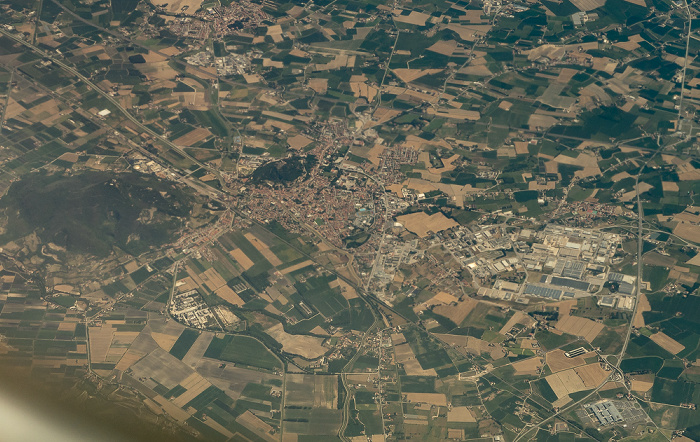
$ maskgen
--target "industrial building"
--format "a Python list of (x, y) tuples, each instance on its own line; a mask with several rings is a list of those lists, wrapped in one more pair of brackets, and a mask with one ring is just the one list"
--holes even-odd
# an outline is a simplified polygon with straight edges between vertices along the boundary
[(624, 421), (623, 417), (615, 406), (613, 402), (608, 400), (601, 402), (586, 405), (585, 408), (588, 413), (593, 415), (600, 425), (603, 426), (611, 425), (616, 423)]
[(561, 290), (549, 287), (526, 283), (524, 288), (523, 295), (531, 295), (540, 297), (549, 298), (553, 300), (559, 300), (563, 297), (572, 298), (574, 297), (574, 293), (570, 292), (565, 292)]

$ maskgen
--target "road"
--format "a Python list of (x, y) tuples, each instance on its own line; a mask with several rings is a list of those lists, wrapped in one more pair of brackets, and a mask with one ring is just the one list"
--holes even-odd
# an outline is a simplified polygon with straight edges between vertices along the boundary
[(637, 314), (639, 303), (639, 297), (641, 293), (641, 288), (643, 273), (643, 226), (643, 206), (640, 199), (639, 184), (639, 177), (646, 165), (646, 163), (640, 170), (636, 177), (635, 185), (636, 193), (636, 198), (638, 210), (638, 224), (637, 247), (637, 282), (635, 290), (634, 305), (629, 325), (627, 329), (625, 340), (623, 341), (623, 345), (615, 367), (619, 369), (622, 359), (626, 352), (631, 335), (635, 318)]
[[(677, 129), (679, 132), (682, 128), (683, 118), (682, 111), (683, 113), (683, 101), (685, 88), (686, 72), (688, 63), (689, 49), (690, 39), (692, 28), (692, 16), (687, 0), (684, 0), (684, 4), (688, 18), (688, 31), (686, 37), (686, 44), (685, 55), (682, 73), (681, 86), (681, 90), (679, 95), (678, 116), (678, 124)], [(692, 121), (691, 123), (691, 130), (689, 131), (689, 135), (692, 131)]]
[[(613, 375), (617, 373), (621, 375), (620, 365), (625, 354), (630, 340), (633, 327), (633, 319), (637, 313), (639, 304), (638, 299), (641, 290), (640, 286), (642, 281), (643, 273), (643, 264), (642, 259), (643, 251), (644, 217), (643, 206), (639, 190), (639, 180), (644, 170), (651, 161), (660, 153), (666, 149), (660, 147), (655, 152), (643, 165), (636, 176), (635, 183), (637, 205), (638, 209), (637, 230), (637, 281), (634, 302), (634, 306), (631, 318), (623, 345), (617, 361), (614, 367), (615, 369), (608, 378), (591, 393), (585, 397), (573, 403), (562, 410), (539, 423), (535, 427), (530, 429), (526, 432), (521, 433), (513, 442), (520, 440), (534, 429), (538, 428), (562, 414), (567, 412), (587, 400), (600, 390), (610, 379)], [(666, 147), (668, 148), (672, 147), (681, 141)], [(660, 140), (656, 141), (660, 146)]]
[(372, 310), (375, 320), (371, 327), (363, 334), (357, 351), (341, 371), (341, 380), (346, 393), (344, 400), (341, 426), (340, 426), (338, 434), (341, 439), (345, 442), (349, 442), (351, 440), (344, 435), (345, 431), (349, 422), (350, 414), (350, 406), (353, 396), (348, 384), (347, 377), (347, 373), (352, 367), (361, 354), (366, 342), (367, 337), (383, 322), (380, 317), (373, 308)]
[[(38, 54), (50, 60), (58, 66), (80, 79), (109, 101), (133, 123), (142, 130), (200, 166), (208, 170), (220, 178), (220, 172), (204, 164), (192, 157), (181, 148), (144, 125), (135, 117), (122, 107), (120, 103), (93, 83), (86, 77), (80, 73), (75, 69), (35, 46), (0, 28), (0, 34), (1, 34), (31, 49)], [(183, 182), (201, 193), (203, 193), (215, 198), (221, 198), (226, 196), (227, 194), (185, 177), (182, 177)], [(335, 274), (341, 279), (363, 292), (362, 288), (358, 287), (355, 282), (339, 274)], [(368, 175), (363, 171), (352, 169), (356, 172), (361, 173), (374, 180), (381, 186), (383, 193), (386, 192), (382, 184), (375, 177)], [(236, 214), (244, 218), (249, 219), (246, 215), (239, 211), (235, 211)], [(368, 297), (377, 300), (377, 298), (366, 293), (361, 293), (364, 297)], [(151, 157), (150, 152), (138, 147), (144, 153)], [(393, 313), (402, 317), (404, 316), (390, 308)], [(574, 139), (584, 140), (586, 139), (575, 137), (563, 137)], [(255, 223), (269, 231), (265, 226), (255, 221)], [(659, 151), (657, 150), (652, 157), (653, 159)], [(385, 211), (388, 210), (385, 203)]]
[[(574, 402), (535, 425), (524, 428), (522, 432), (515, 438), (513, 442), (516, 442), (522, 439), (534, 430), (535, 431), (543, 425), (554, 420), (559, 416), (564, 414), (570, 411), (598, 393), (599, 390), (604, 387), (616, 372), (614, 370), (597, 388), (580, 400)], [(530, 439), (535, 436), (533, 433)]]
[[(375, 177), (366, 173), (361, 169), (353, 167), (345, 167), (341, 166), (341, 169), (360, 174), (374, 181), (381, 189), (381, 201), (384, 208), (383, 220), (379, 233), (381, 236), (377, 249), (377, 251), (371, 271), (364, 286), (364, 290), (368, 291), (372, 279), (379, 259), (385, 238), (384, 232), (387, 226), (389, 209), (386, 197), (386, 190), (383, 183)], [(376, 209), (375, 211), (375, 217), (376, 215)]]
[[(58, 0), (48, 0), (62, 9), (65, 13), (70, 15), (76, 20), (100, 30), (100, 31), (125, 41), (132, 45), (148, 50), (184, 67), (188, 70), (193, 71), (203, 75), (207, 78), (216, 79), (220, 82), (238, 86), (243, 86), (250, 89), (267, 90), (276, 90), (262, 84), (258, 85), (239, 82), (227, 79), (218, 79), (218, 75), (213, 74), (199, 67), (192, 65), (140, 43), (122, 34), (109, 30), (79, 16), (59, 2)], [(385, 73), (379, 88), (378, 98), (374, 109), (371, 113), (373, 114), (377, 107), (381, 105), (381, 90), (385, 77), (389, 70), (389, 65), (401, 31), (397, 28), (397, 36), (385, 69)], [(683, 75), (685, 80), (685, 73), (688, 57), (688, 51), (692, 26), (692, 19), (687, 1), (688, 0), (684, 0), (686, 9), (688, 11), (689, 29), (686, 39), (686, 60), (683, 71)], [(637, 149), (647, 151), (652, 151), (652, 149), (645, 147), (621, 143), (610, 143), (598, 142), (602, 145), (606, 144)], [(473, 123), (476, 125), (485, 125), (501, 129), (517, 129), (510, 126), (493, 124), (478, 121)], [(552, 135), (557, 138), (582, 141), (591, 141), (587, 138), (563, 135)], [(684, 80), (681, 85), (681, 91), (679, 103), (679, 123), (683, 103)], [(324, 100), (339, 103), (343, 101), (329, 97), (324, 97)], [(548, 131), (539, 132), (527, 130), (526, 133), (532, 133), (535, 137)]]
[(137, 118), (130, 113), (116, 100), (96, 85), (89, 79), (75, 69), (67, 64), (28, 42), (0, 28), (0, 34), (1, 34), (31, 49), (36, 53), (45, 58), (50, 60), (55, 64), (76, 77), (82, 81), (117, 108), (127, 118), (140, 129), (154, 138), (171, 148), (194, 163), (212, 173), (219, 178), (219, 171), (210, 167), (191, 156), (183, 149), (172, 142), (141, 123)]
[[(141, 44), (137, 41), (117, 32), (112, 31), (83, 18), (73, 12), (57, 0), (49, 0), (57, 6), (61, 8), (66, 14), (71, 15), (73, 19), (95, 28), (102, 32), (125, 41), (134, 46), (147, 50), (183, 67), (187, 70), (196, 72), (211, 80), (216, 80), (221, 83), (244, 87), (248, 89), (253, 89), (265, 91), (274, 91), (276, 90), (263, 83), (258, 84), (250, 83), (240, 82), (225, 78), (219, 78), (218, 74), (215, 74), (197, 66), (193, 65), (146, 45)], [(324, 96), (324, 100), (336, 103), (344, 103), (342, 100)]]
[(169, 312), (171, 307), (176, 287), (177, 277), (180, 261), (179, 261), (173, 264), (173, 273), (172, 284), (168, 300), (165, 307), (167, 312)]
[[(213, 173), (220, 179), (220, 175), (217, 170), (212, 169), (195, 159), (178, 146), (143, 125), (110, 96), (73, 68), (54, 58), (49, 54), (30, 43), (18, 38), (4, 30), (0, 29), (0, 33), (30, 48), (44, 57), (50, 59), (55, 63), (87, 83), (102, 96), (107, 99), (129, 118), (133, 123), (150, 135), (156, 138), (190, 160)], [(132, 44), (160, 55), (189, 69), (205, 75), (211, 79), (218, 78), (216, 75), (143, 45), (121, 34), (110, 31), (78, 16), (66, 8), (56, 0), (50, 0), (76, 19), (84, 23), (92, 26), (108, 34), (126, 41)], [(275, 90), (271, 88), (241, 83), (221, 78), (219, 82), (262, 90)], [(654, 150), (649, 148), (621, 143), (610, 143), (598, 142), (602, 145), (608, 144), (620, 147), (632, 148), (649, 152)], [(475, 121), (474, 125), (483, 125), (501, 129), (514, 129), (510, 126), (494, 124), (487, 122)], [(381, 90), (391, 59), (390, 55), (382, 82), (379, 86), (378, 100), (372, 112), (381, 104)], [(552, 137), (564, 139), (582, 141), (590, 141), (587, 138), (555, 134)], [(526, 131), (536, 136), (548, 132)], [(340, 102), (340, 100), (329, 98), (323, 98), (328, 101)], [(395, 39), (394, 48), (400, 34), (400, 30)], [(682, 107), (683, 89), (682, 88), (680, 101)], [(392, 56), (394, 51), (392, 47)]]
[[(197, 160), (171, 141), (155, 132), (143, 124), (135, 117), (122, 107), (120, 103), (93, 83), (86, 77), (72, 67), (30, 43), (18, 38), (4, 30), (0, 29), (1, 34), (29, 48), (38, 54), (48, 59), (86, 84), (115, 106), (126, 118), (143, 131), (196, 164), (208, 170), (220, 178), (220, 173)], [(636, 291), (637, 295), (641, 292), (639, 286), (642, 280), (643, 272), (642, 258), (643, 236), (643, 208), (638, 187), (640, 177), (646, 165), (654, 159), (663, 149), (658, 149), (647, 161), (636, 176), (637, 201), (638, 211), (638, 248), (637, 252), (638, 258), (638, 264), (637, 274), (638, 282)], [(347, 377), (343, 374), (341, 379), (348, 393), (345, 398), (343, 418), (340, 433), (342, 439), (347, 440), (342, 434), (349, 421), (349, 407), (352, 397), (347, 384)], [(352, 366), (359, 356), (368, 336), (377, 326), (381, 320), (373, 308), (372, 309), (375, 320), (372, 326), (365, 332), (360, 346), (355, 354), (345, 367), (344, 371)], [(606, 380), (587, 396), (541, 422), (534, 427), (536, 429), (557, 416), (570, 410), (593, 395), (605, 385)], [(616, 366), (617, 370), (625, 353), (631, 336), (632, 325), (631, 322)], [(576, 137), (557, 135), (555, 137), (584, 141), (588, 139)], [(189, 185), (196, 186), (201, 190), (207, 187), (200, 183), (192, 181)], [(211, 190), (210, 194), (222, 196), (222, 192)], [(522, 434), (515, 439), (517, 441), (532, 430), (531, 427), (527, 432)], [(650, 151), (654, 149), (642, 148), (635, 146), (626, 146), (638, 149)], [(638, 303), (635, 299), (633, 315), (637, 312)], [(354, 286), (357, 285), (339, 275), (337, 276)], [(358, 290), (365, 297), (374, 297), (362, 291)], [(507, 126), (494, 125), (493, 127), (507, 128)], [(385, 203), (385, 222), (387, 206)], [(95, 26), (91, 22), (85, 22)], [(89, 335), (88, 337), (88, 349), (89, 347)], [(683, 96), (681, 93), (681, 104)], [(626, 145), (616, 144), (620, 146)]]
[(11, 69), (10, 78), (8, 82), (7, 93), (5, 103), (0, 114), (0, 128), (2, 128), (4, 124), (6, 115), (7, 108), (9, 107), (9, 102), (12, 89), (12, 82), (14, 81), (15, 69)]
[[(665, 149), (660, 147), (660, 139), (657, 139), (657, 144), (659, 144), (659, 148), (641, 167), (635, 178), (636, 200), (638, 211), (637, 230), (637, 280), (634, 299), (634, 306), (631, 318), (619, 357), (615, 366), (618, 370), (625, 354), (630, 340), (633, 327), (634, 319), (637, 313), (639, 304), (639, 296), (641, 293), (641, 286), (643, 279), (643, 234), (644, 230), (643, 228), (644, 218), (643, 206), (640, 195), (639, 186), (639, 180), (648, 164), (660, 153)], [(671, 147), (678, 143), (674, 143)]]
[[(143, 131), (172, 149), (195, 164), (205, 169), (214, 175), (222, 183), (222, 177), (218, 169), (215, 169), (201, 162), (190, 155), (183, 149), (166, 138), (160, 135), (141, 123), (138, 118), (130, 113), (116, 100), (97, 86), (89, 79), (83, 75), (74, 68), (59, 60), (39, 48), (8, 32), (0, 28), (0, 34), (1, 34), (31, 49), (41, 56), (50, 60), (58, 66), (70, 73), (85, 83), (116, 107), (125, 117)], [(199, 193), (206, 195), (212, 198), (224, 198), (227, 194), (216, 189), (210, 187), (198, 181), (183, 175), (180, 179), (185, 184), (192, 188)], [(132, 146), (148, 158), (154, 158), (154, 154), (134, 142)], [(164, 161), (161, 157), (155, 157), (160, 161)], [(179, 171), (181, 169), (174, 168)]]
[[(637, 228), (638, 243), (637, 254), (637, 281), (634, 302), (634, 306), (631, 318), (621, 352), (615, 365), (612, 373), (598, 387), (585, 397), (575, 402), (532, 427), (522, 431), (513, 441), (516, 442), (543, 425), (553, 420), (558, 416), (564, 414), (588, 400), (610, 381), (612, 376), (616, 374), (622, 375), (620, 368), (620, 364), (626, 352), (631, 335), (633, 326), (633, 319), (637, 312), (639, 303), (638, 298), (640, 291), (640, 285), (642, 281), (643, 271), (642, 255), (643, 249), (643, 223), (644, 221), (643, 208), (639, 190), (639, 180), (644, 170), (651, 161), (660, 153), (665, 150), (660, 145), (660, 139), (656, 141), (660, 146), (655, 152), (643, 165), (636, 176), (635, 185), (638, 211)], [(666, 148), (671, 147), (678, 143), (674, 143)]]

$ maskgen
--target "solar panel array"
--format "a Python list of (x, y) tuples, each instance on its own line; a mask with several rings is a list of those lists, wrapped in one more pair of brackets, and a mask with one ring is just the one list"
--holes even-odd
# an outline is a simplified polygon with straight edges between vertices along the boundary
[(523, 294), (527, 295), (531, 295), (558, 300), (562, 298), (563, 292), (562, 290), (530, 284), (526, 282)]
[(551, 277), (551, 284), (566, 287), (583, 291), (588, 291), (589, 287), (590, 287), (590, 283), (583, 281), (568, 278), (556, 277)]

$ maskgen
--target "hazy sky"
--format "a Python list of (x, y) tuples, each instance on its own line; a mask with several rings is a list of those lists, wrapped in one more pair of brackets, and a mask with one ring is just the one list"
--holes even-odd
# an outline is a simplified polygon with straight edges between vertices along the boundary
[(0, 439), (4, 442), (94, 442), (130, 442), (119, 435), (109, 434), (105, 430), (86, 422), (82, 422), (72, 417), (67, 417), (60, 410), (56, 412), (46, 405), (36, 400), (36, 396), (31, 396), (31, 401), (4, 390), (0, 388)]

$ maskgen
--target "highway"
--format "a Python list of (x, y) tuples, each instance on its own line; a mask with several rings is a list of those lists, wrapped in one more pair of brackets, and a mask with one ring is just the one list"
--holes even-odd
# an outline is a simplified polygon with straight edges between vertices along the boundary
[(5, 36), (31, 49), (41, 56), (51, 61), (55, 64), (73, 75), (88, 85), (92, 89), (109, 101), (134, 124), (152, 137), (163, 143), (191, 161), (201, 167), (206, 169), (218, 177), (220, 173), (191, 156), (183, 149), (172, 142), (141, 123), (137, 118), (130, 113), (115, 99), (96, 85), (89, 79), (72, 67), (28, 42), (10, 33), (3, 29), (0, 29), (0, 34)]
[[(80, 21), (114, 37), (121, 39), (135, 46), (148, 50), (184, 67), (188, 70), (194, 71), (210, 79), (218, 79), (219, 82), (253, 89), (274, 91), (275, 89), (265, 85), (250, 84), (238, 82), (224, 78), (220, 78), (216, 75), (201, 68), (190, 64), (152, 48), (144, 45), (122, 34), (111, 31), (79, 16), (67, 8), (57, 0), (49, 0), (60, 7), (65, 13), (69, 14), (76, 20)], [(17, 38), (3, 30), (3, 34), (29, 47), (67, 69), (76, 75), (81, 75), (72, 69), (59, 63), (49, 55), (37, 48), (33, 44)], [(599, 145), (604, 145), (631, 148), (651, 152), (652, 148), (627, 144), (623, 142), (608, 142), (599, 141)], [(381, 91), (386, 74), (389, 70), (389, 64), (394, 51), (392, 49), (382, 82), (378, 87), (377, 102), (372, 112), (381, 105)], [(512, 129), (523, 130), (506, 125), (492, 124), (488, 122), (476, 121), (472, 124), (502, 129)], [(558, 138), (579, 141), (590, 141), (589, 138), (578, 137), (558, 134), (552, 134), (552, 138)], [(201, 163), (182, 151), (167, 139), (164, 142), (201, 166)], [(530, 130), (524, 130), (525, 133), (530, 133), (536, 137), (545, 135), (550, 129), (544, 131)], [(324, 100), (338, 103), (343, 101), (330, 97), (324, 97)], [(162, 138), (149, 129), (145, 128), (148, 133), (160, 139)], [(107, 98), (111, 98), (95, 86), (94, 88)], [(683, 87), (680, 98), (681, 108), (683, 100)], [(400, 34), (399, 30), (396, 37), (395, 46)], [(133, 122), (138, 123), (135, 119), (130, 118)], [(90, 81), (81, 76), (84, 81)], [(122, 111), (121, 106), (115, 103)]]
[[(369, 290), (369, 286), (373, 277), (378, 264), (385, 238), (384, 232), (387, 227), (389, 207), (388, 207), (386, 195), (386, 190), (383, 183), (373, 176), (368, 174), (361, 169), (352, 167), (352, 168), (344, 167), (340, 166), (345, 170), (357, 173), (367, 177), (368, 178), (373, 180), (381, 189), (381, 200), (384, 207), (384, 212), (381, 230), (381, 236), (380, 241), (377, 247), (377, 252), (375, 256), (374, 263), (371, 270), (364, 287), (365, 292)], [(376, 214), (376, 203), (375, 205), (375, 216)]]
[(640, 169), (635, 179), (636, 199), (638, 209), (637, 256), (637, 280), (634, 299), (634, 306), (621, 351), (615, 366), (619, 369), (622, 359), (626, 352), (631, 335), (635, 316), (636, 316), (639, 304), (639, 297), (641, 293), (641, 288), (643, 273), (643, 222), (644, 217), (643, 212), (643, 205), (640, 198), (639, 185), (639, 179), (646, 166), (656, 155), (655, 153)]
[[(660, 153), (666, 149), (659, 147), (649, 159), (643, 165), (636, 176), (635, 185), (638, 211), (637, 215), (637, 281), (635, 293), (634, 307), (623, 345), (613, 371), (598, 387), (585, 397), (572, 403), (563, 409), (544, 420), (531, 427), (527, 427), (513, 440), (516, 442), (522, 439), (532, 431), (553, 420), (557, 417), (573, 409), (588, 400), (610, 381), (613, 376), (617, 374), (621, 377), (623, 376), (620, 366), (622, 360), (626, 352), (630, 340), (633, 327), (633, 319), (637, 312), (639, 303), (638, 298), (640, 291), (640, 285), (642, 281), (643, 271), (642, 254), (643, 256), (643, 236), (644, 230), (643, 225), (644, 221), (643, 208), (639, 190), (639, 179), (647, 165)], [(669, 148), (682, 141), (681, 140), (665, 148)]]
[(338, 434), (341, 439), (345, 442), (351, 441), (344, 434), (350, 419), (350, 406), (353, 396), (348, 384), (347, 377), (347, 372), (359, 357), (366, 343), (367, 338), (381, 322), (381, 318), (373, 307), (371, 310), (375, 320), (372, 325), (362, 336), (358, 350), (343, 368), (340, 375), (343, 386), (346, 392), (343, 405), (342, 422)]
[[(630, 340), (633, 327), (633, 320), (637, 313), (639, 304), (639, 296), (641, 292), (641, 286), (643, 279), (643, 253), (644, 213), (639, 188), (639, 180), (644, 170), (651, 161), (660, 153), (668, 149), (685, 140), (685, 138), (681, 138), (676, 142), (668, 146), (661, 148), (660, 135), (657, 139), (658, 149), (638, 149), (653, 151), (652, 155), (644, 164), (640, 169), (635, 178), (636, 201), (638, 210), (637, 213), (637, 281), (634, 300), (634, 307), (623, 345), (613, 371), (603, 383), (585, 397), (575, 402), (532, 427), (527, 427), (513, 440), (516, 442), (548, 422), (576, 407), (590, 398), (595, 394), (610, 381), (612, 376), (616, 374), (623, 376), (620, 366), (627, 349)], [(686, 42), (686, 56), (687, 54), (690, 34), (692, 29), (692, 20), (689, 9), (688, 10), (689, 27)], [(680, 98), (679, 121), (681, 116), (684, 87), (682, 86)], [(681, 135), (680, 122), (676, 135)], [(685, 80), (685, 65), (684, 67), (682, 85)], [(576, 139), (576, 137), (561, 137), (563, 138)], [(534, 437), (536, 433), (532, 433), (529, 438)], [(688, 8), (687, 1), (685, 0), (685, 7)], [(619, 143), (614, 145), (621, 146)], [(668, 439), (662, 432), (661, 434)], [(658, 427), (654, 421), (654, 425)]]
[[(580, 400), (574, 402), (543, 420), (531, 427), (525, 427), (522, 431), (512, 442), (516, 442), (522, 439), (533, 431), (539, 429), (543, 425), (554, 420), (558, 417), (579, 406), (579, 405), (595, 395), (602, 388), (608, 383), (616, 372), (614, 370), (597, 388)], [(533, 433), (528, 439), (528, 440), (533, 438), (535, 434)]]
[[(50, 60), (55, 64), (79, 79), (106, 99), (116, 108), (131, 122), (141, 130), (194, 163), (210, 172), (221, 179), (221, 175), (218, 170), (212, 168), (193, 157), (180, 147), (143, 124), (116, 100), (75, 69), (59, 59), (28, 42), (0, 28), (0, 34), (21, 44), (43, 57)], [(610, 143), (610, 145), (633, 148), (653, 153), (640, 169), (635, 178), (636, 200), (638, 209), (637, 218), (637, 274), (636, 295), (632, 315), (633, 319), (638, 309), (638, 297), (641, 292), (640, 286), (643, 280), (643, 267), (642, 258), (643, 252), (644, 214), (639, 188), (639, 180), (646, 166), (660, 153), (666, 149), (660, 147), (656, 150), (638, 146)], [(574, 402), (546, 419), (524, 430), (514, 441), (520, 440), (524, 437), (548, 422), (580, 405), (598, 392), (616, 373), (620, 373), (620, 364), (626, 352), (632, 333), (632, 322), (631, 320), (614, 370), (605, 381), (584, 398)], [(379, 325), (381, 318), (375, 307), (369, 305), (375, 320), (373, 324), (363, 336), (358, 350), (343, 369), (343, 373), (352, 366), (360, 355), (368, 337)], [(344, 440), (349, 440), (342, 434), (347, 426), (350, 418), (350, 406), (352, 398), (345, 374), (341, 374), (341, 378), (347, 393), (343, 406), (343, 420), (341, 424), (340, 437)], [(195, 188), (200, 192), (219, 198), (228, 194), (208, 187), (197, 180), (183, 177), (182, 180), (188, 185)], [(359, 294), (366, 299), (378, 300), (375, 296), (367, 293), (367, 286), (363, 289), (355, 282), (333, 271), (338, 277), (357, 289)], [(562, 135), (553, 135), (551, 137), (584, 141), (589, 139)], [(251, 219), (239, 211), (234, 211), (237, 215), (255, 222), (273, 235), (263, 224)], [(124, 36), (110, 32), (78, 17), (81, 20), (113, 35), (126, 39)], [(382, 188), (382, 196), (385, 192), (381, 183), (374, 177), (367, 175), (378, 183)], [(388, 207), (385, 203), (384, 225), (386, 224)], [(149, 156), (152, 154), (141, 147), (136, 147)], [(88, 335), (88, 364), (90, 363), (89, 350), (89, 332)], [(494, 125), (491, 127), (508, 128), (508, 126)], [(299, 251), (297, 247), (283, 240), (287, 244)], [(681, 108), (682, 110), (683, 89), (681, 89)], [(201, 70), (188, 65), (188, 69)], [(477, 122), (473, 124), (486, 125), (487, 123)], [(381, 253), (381, 241), (377, 254)], [(398, 316), (402, 316), (393, 310), (389, 309)], [(62, 7), (56, 0), (50, 0)], [(372, 274), (366, 283), (369, 284)], [(179, 63), (186, 64), (178, 60), (174, 60)], [(679, 114), (679, 127), (681, 119)], [(365, 174), (363, 171), (355, 171)], [(305, 256), (311, 257), (304, 252)]]
[(5, 102), (0, 113), (0, 128), (2, 128), (4, 124), (7, 110), (9, 106), (9, 102), (12, 88), (12, 82), (14, 81), (15, 69), (12, 69), (10, 73), (10, 78), (8, 82), (8, 87)]
[[(105, 28), (76, 14), (57, 0), (49, 0), (62, 9), (65, 13), (70, 15), (76, 20), (100, 30), (100, 31), (125, 41), (134, 46), (147, 50), (183, 67), (187, 70), (196, 72), (211, 80), (215, 80), (219, 82), (250, 89), (255, 89), (265, 91), (274, 91), (277, 90), (263, 83), (258, 84), (252, 83), (240, 82), (225, 78), (220, 78), (218, 75), (169, 55), (151, 47), (140, 43), (124, 35)], [(324, 100), (336, 103), (344, 103), (342, 100), (330, 97), (324, 97)]]
[[(686, 37), (686, 45), (685, 54), (682, 73), (681, 85), (681, 89), (679, 98), (678, 111), (678, 122), (677, 129), (679, 132), (682, 128), (683, 118), (682, 111), (683, 113), (683, 101), (685, 89), (686, 74), (688, 62), (690, 38), (692, 30), (692, 14), (689, 7), (687, 0), (684, 0), (684, 4), (688, 18), (688, 31)], [(692, 131), (692, 120), (691, 123), (691, 127), (689, 132), (689, 135)]]
[[(122, 34), (107, 29), (81, 17), (66, 7), (57, 0), (50, 0), (67, 14), (71, 15), (74, 19), (91, 26), (107, 34), (125, 41), (132, 45), (148, 50), (182, 66), (187, 70), (194, 71), (210, 79), (218, 79), (219, 82), (237, 86), (242, 86), (250, 89), (267, 90), (274, 91), (275, 89), (263, 84), (258, 85), (239, 82), (224, 78), (220, 78), (216, 75), (203, 69), (147, 46)], [(382, 79), (377, 96), (377, 102), (372, 113), (381, 105), (381, 91), (389, 66), (400, 33), (399, 29)], [(692, 26), (692, 19), (687, 1), (683, 1), (688, 12), (689, 30), (686, 39), (686, 51), (685, 64), (683, 68), (683, 79), (685, 79), (685, 73), (688, 57), (688, 51)], [(609, 142), (597, 141), (601, 145), (623, 147), (637, 149), (649, 152), (654, 150), (646, 147), (628, 144), (621, 142)], [(506, 125), (492, 124), (488, 122), (475, 121), (475, 125), (489, 126), (493, 128), (523, 130)], [(589, 138), (578, 137), (558, 134), (553, 134), (551, 137), (579, 141), (590, 141)], [(681, 122), (681, 116), (684, 92), (684, 80), (681, 85), (681, 91), (679, 101), (679, 122)], [(549, 129), (544, 131), (530, 130), (524, 130), (524, 133), (532, 133), (534, 137), (543, 136)], [(330, 97), (324, 97), (324, 100), (339, 103), (343, 101)]]
[(628, 327), (626, 337), (615, 368), (619, 368), (628, 346), (633, 326), (633, 319), (637, 313), (639, 302), (639, 296), (641, 292), (641, 286), (643, 279), (643, 236), (644, 230), (643, 225), (644, 221), (643, 206), (640, 195), (639, 186), (639, 180), (644, 171), (647, 166), (657, 155), (685, 140), (680, 138), (677, 142), (663, 148), (660, 145), (660, 138), (656, 140), (660, 147), (655, 152), (641, 167), (635, 178), (636, 201), (638, 209), (637, 232), (637, 281), (634, 299), (634, 306), (632, 314), (632, 318)]
[[(636, 199), (638, 210), (637, 269), (637, 281), (634, 300), (634, 308), (623, 346), (616, 365), (618, 369), (626, 352), (631, 335), (633, 324), (633, 320), (637, 313), (639, 302), (640, 287), (643, 280), (643, 265), (642, 261), (643, 255), (643, 206), (640, 198), (639, 185), (639, 179), (647, 165), (661, 152), (675, 146), (686, 139), (681, 137), (677, 142), (663, 148), (660, 146), (660, 135), (657, 139), (657, 148), (653, 154), (644, 164), (640, 169), (635, 178)], [(686, 37), (686, 43), (685, 58), (683, 67), (679, 100), (678, 125), (676, 135), (682, 135), (682, 118), (683, 100), (685, 89), (686, 70), (688, 62), (688, 57), (690, 38), (692, 31), (692, 17), (687, 0), (684, 0), (686, 10), (688, 17), (688, 29)], [(688, 133), (690, 137), (692, 130), (692, 124), (691, 129)]]

